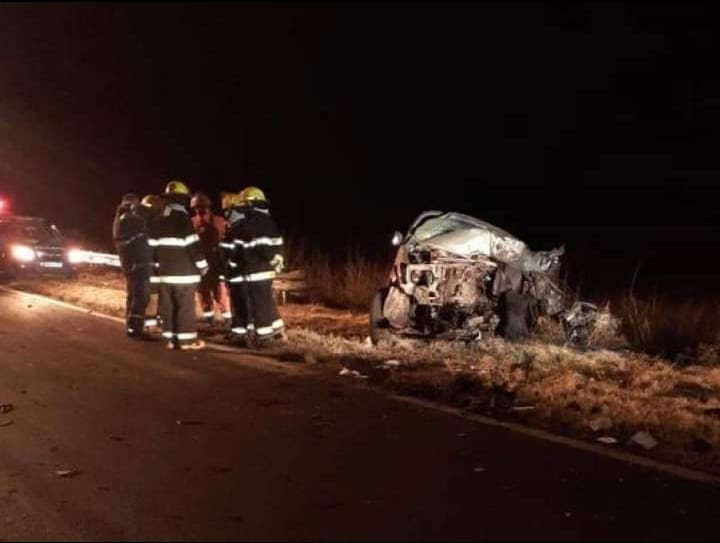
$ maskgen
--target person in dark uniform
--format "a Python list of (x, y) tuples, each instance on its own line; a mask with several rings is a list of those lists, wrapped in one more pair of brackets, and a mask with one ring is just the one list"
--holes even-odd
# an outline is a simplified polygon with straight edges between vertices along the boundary
[(113, 225), (113, 238), (126, 280), (126, 333), (128, 337), (135, 339), (143, 338), (146, 325), (145, 318), (145, 313), (150, 297), (150, 278), (153, 267), (152, 251), (149, 245), (148, 237), (147, 218), (142, 210), (139, 198), (134, 194), (126, 194), (117, 208)]
[(272, 288), (273, 280), (283, 267), (283, 239), (276, 223), (270, 214), (269, 203), (262, 190), (256, 187), (247, 187), (232, 200), (228, 214), (228, 233), (222, 245), (226, 259), (226, 275), (229, 286), (233, 317), (230, 336), (235, 340), (243, 340), (246, 344), (254, 339), (261, 344), (284, 335), (284, 324), (277, 311), (273, 297)]
[(168, 341), (168, 348), (181, 350), (202, 349), (206, 344), (198, 338), (196, 324), (195, 297), (197, 288), (202, 276), (208, 271), (208, 263), (204, 257), (199, 237), (195, 232), (189, 214), (190, 191), (184, 183), (174, 180), (167, 184), (164, 197), (166, 204), (161, 214), (151, 225), (149, 244), (154, 250), (156, 273), (151, 280), (159, 285), (159, 313), (162, 321), (163, 335)]

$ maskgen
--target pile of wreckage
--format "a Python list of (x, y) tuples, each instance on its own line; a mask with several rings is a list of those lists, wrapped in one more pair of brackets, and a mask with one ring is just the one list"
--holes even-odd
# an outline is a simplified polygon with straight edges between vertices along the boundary
[(376, 343), (388, 333), (420, 337), (445, 337), (470, 341), (480, 339), (485, 332), (498, 334), (510, 340), (522, 339), (530, 334), (543, 315), (562, 322), (568, 342), (573, 345), (582, 345), (586, 343), (597, 321), (599, 309), (595, 304), (575, 300), (557, 285), (563, 247), (549, 251), (533, 251), (522, 241), (496, 226), (464, 214), (452, 212), (428, 211), (418, 216), (405, 235), (396, 231), (392, 242), (398, 249), (388, 284), (376, 293), (370, 308), (370, 328), (372, 341)]

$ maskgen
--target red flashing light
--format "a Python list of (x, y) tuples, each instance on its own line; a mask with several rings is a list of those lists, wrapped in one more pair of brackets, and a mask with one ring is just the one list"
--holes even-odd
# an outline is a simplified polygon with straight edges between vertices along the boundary
[(0, 200), (0, 213), (2, 213), (6, 211), (6, 201), (1, 199)]

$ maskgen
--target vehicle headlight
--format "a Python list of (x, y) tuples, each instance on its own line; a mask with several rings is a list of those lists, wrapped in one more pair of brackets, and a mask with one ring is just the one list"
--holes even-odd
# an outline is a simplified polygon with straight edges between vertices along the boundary
[(85, 259), (85, 254), (83, 250), (77, 249), (70, 249), (67, 253), (67, 259), (69, 263), (73, 264), (77, 264), (82, 263)]
[(11, 257), (19, 262), (31, 262), (36, 259), (36, 255), (34, 250), (30, 247), (23, 245), (13, 245), (11, 248)]

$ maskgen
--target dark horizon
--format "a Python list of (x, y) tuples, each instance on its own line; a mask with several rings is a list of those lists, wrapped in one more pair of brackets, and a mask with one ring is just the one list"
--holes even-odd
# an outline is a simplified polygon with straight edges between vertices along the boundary
[(393, 229), (403, 229), (423, 209), (464, 211), (507, 229), (538, 250), (565, 243), (574, 279), (593, 290), (626, 288), (639, 261), (643, 280), (669, 286), (683, 275), (708, 294), (712, 293), (719, 225), (716, 200), (720, 161), (716, 150), (720, 111), (720, 80), (712, 68), (720, 50), (714, 28), (720, 20), (720, 8), (712, 4), (489, 4), (454, 3), (324, 4), (241, 3), (235, 4), (93, 4), (2, 5), (0, 26), (0, 194), (8, 196), (18, 212), (51, 217), (62, 228), (78, 231), (107, 248), (113, 210), (123, 192), (158, 192), (171, 176), (186, 180), (192, 189), (216, 194), (256, 183), (271, 195), (274, 214), (287, 233), (339, 254), (350, 241), (368, 255), (384, 252)]

